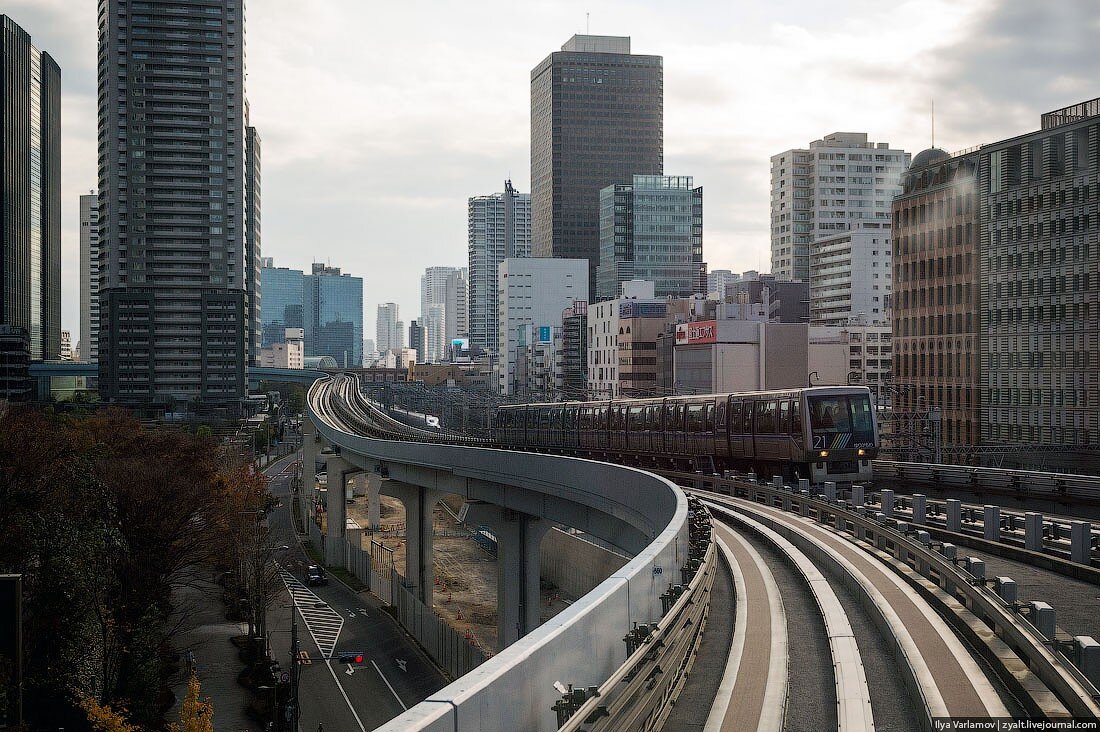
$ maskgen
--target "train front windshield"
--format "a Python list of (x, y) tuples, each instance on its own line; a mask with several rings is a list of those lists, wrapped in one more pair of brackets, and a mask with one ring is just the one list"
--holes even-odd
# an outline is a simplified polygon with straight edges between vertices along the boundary
[(813, 450), (874, 448), (874, 424), (869, 395), (828, 395), (808, 397)]

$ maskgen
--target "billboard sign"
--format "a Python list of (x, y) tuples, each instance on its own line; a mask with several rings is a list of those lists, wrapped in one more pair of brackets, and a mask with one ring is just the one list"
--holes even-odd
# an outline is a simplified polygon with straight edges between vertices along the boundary
[(713, 344), (717, 342), (717, 321), (712, 320), (708, 321), (701, 321), (678, 324), (676, 334), (676, 345), (688, 345)]
[(552, 342), (552, 328), (549, 326), (539, 326), (538, 331), (538, 343), (548, 343)]

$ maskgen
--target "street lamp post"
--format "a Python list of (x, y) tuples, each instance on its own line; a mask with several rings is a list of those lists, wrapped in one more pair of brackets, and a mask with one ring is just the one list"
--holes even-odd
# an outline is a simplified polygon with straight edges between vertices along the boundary
[(808, 387), (813, 387), (813, 379), (816, 375), (820, 380), (820, 376), (817, 371), (813, 371), (808, 374), (807, 379), (807, 383)]

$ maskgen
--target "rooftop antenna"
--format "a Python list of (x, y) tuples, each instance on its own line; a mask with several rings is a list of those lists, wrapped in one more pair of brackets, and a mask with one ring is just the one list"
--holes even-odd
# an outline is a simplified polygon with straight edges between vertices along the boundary
[(934, 100), (934, 96), (931, 100), (931, 147), (934, 148), (935, 146), (935, 121)]
[(590, 13), (586, 11), (586, 35), (590, 35)]

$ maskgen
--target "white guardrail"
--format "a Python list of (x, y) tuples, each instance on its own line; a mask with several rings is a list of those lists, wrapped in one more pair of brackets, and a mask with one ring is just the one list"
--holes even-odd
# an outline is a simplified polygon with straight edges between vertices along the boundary
[[(487, 448), (374, 439), (340, 429), (328, 406), (330, 379), (315, 382), (309, 393), (308, 412), (320, 435), (352, 462), (359, 458), (400, 468), (407, 482), (431, 483), (430, 487), (490, 483), (514, 489), (517, 495), (539, 494), (545, 507), (555, 503), (576, 506), (577, 514), (591, 517), (596, 525), (626, 524), (650, 541), (632, 560), (562, 612), (464, 676), (380, 728), (381, 732), (413, 731), (434, 732), (500, 732), (554, 730), (559, 727), (554, 707), (563, 697), (557, 687), (570, 684), (575, 690), (601, 686), (629, 660), (625, 639), (639, 626), (659, 627), (669, 608), (669, 586), (681, 584), (681, 569), (690, 562), (689, 504), (682, 490), (668, 480), (640, 470), (575, 458), (520, 453)], [(508, 504), (509, 490), (501, 490), (502, 502)], [(531, 505), (516, 507), (531, 513)]]

